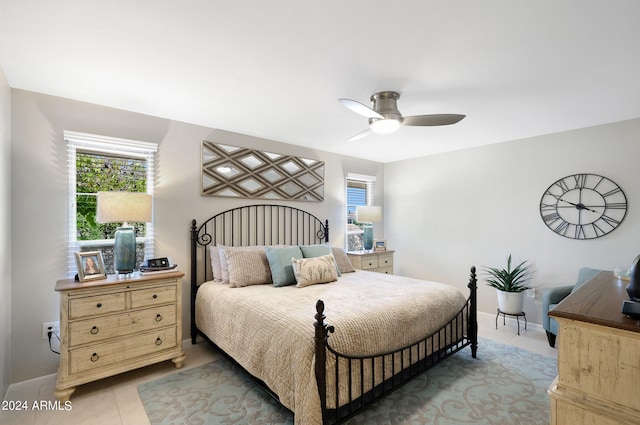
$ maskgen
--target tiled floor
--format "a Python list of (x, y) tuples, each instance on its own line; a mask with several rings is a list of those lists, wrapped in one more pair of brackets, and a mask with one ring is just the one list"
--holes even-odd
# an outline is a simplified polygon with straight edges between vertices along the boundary
[[(53, 394), (55, 387), (55, 374), (11, 385), (4, 401), (27, 401), (28, 410), (22, 411), (14, 411), (0, 410), (0, 425), (25, 425), (29, 424), (46, 425), (60, 424), (65, 425), (145, 425), (150, 424), (138, 395), (137, 387), (140, 383), (156, 379), (162, 376), (175, 373), (176, 369), (169, 360), (158, 364), (78, 387), (71, 398), (70, 410), (55, 410), (55, 398)], [(549, 347), (543, 330), (539, 325), (529, 324), (526, 331), (521, 320), (519, 337), (515, 320), (508, 318), (505, 325), (500, 317), (496, 331), (495, 315), (479, 313), (479, 336), (519, 347), (545, 355), (556, 357), (557, 351)], [(184, 367), (189, 368), (210, 362), (220, 355), (214, 348), (205, 342), (194, 345), (185, 342), (184, 346), (187, 356)], [(53, 402), (42, 410), (33, 410), (33, 402)]]

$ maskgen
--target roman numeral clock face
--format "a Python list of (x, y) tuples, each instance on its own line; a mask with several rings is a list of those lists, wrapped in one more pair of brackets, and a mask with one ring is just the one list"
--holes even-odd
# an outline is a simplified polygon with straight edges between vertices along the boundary
[(573, 239), (593, 239), (606, 235), (618, 227), (625, 217), (627, 208), (627, 202), (625, 194), (619, 186), (608, 178), (593, 174), (575, 174), (563, 178), (553, 183), (543, 194), (540, 204), (540, 213), (545, 224), (556, 233), (562, 236)]

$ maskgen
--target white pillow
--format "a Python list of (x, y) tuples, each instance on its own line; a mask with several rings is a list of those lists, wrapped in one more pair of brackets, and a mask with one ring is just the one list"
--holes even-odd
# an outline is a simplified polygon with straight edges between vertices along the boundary
[(211, 268), (213, 275), (213, 281), (218, 282), (222, 282), (221, 262), (219, 250), (218, 246), (210, 246), (209, 251), (211, 264)]

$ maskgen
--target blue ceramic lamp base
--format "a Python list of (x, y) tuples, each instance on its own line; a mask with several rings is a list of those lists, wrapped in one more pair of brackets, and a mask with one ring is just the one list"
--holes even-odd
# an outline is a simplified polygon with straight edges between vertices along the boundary
[(136, 244), (135, 235), (133, 227), (118, 227), (115, 233), (114, 250), (114, 267), (117, 274), (126, 274), (131, 273), (134, 271), (136, 263)]
[(364, 249), (368, 251), (373, 249), (373, 226), (370, 224), (365, 224), (363, 227), (363, 245)]

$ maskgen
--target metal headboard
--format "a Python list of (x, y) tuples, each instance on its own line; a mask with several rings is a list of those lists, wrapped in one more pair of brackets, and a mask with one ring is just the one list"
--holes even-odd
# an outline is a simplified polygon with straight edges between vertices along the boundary
[(191, 224), (191, 300), (192, 336), (195, 329), (194, 317), (196, 293), (199, 285), (211, 277), (212, 272), (208, 254), (208, 248), (215, 245), (237, 246), (260, 245), (301, 245), (323, 243), (329, 242), (329, 224), (327, 219), (324, 223), (314, 215), (300, 209), (283, 205), (260, 204), (237, 207), (217, 214), (208, 219), (198, 226), (194, 218)]

